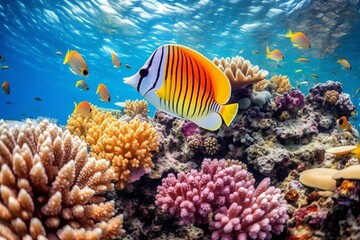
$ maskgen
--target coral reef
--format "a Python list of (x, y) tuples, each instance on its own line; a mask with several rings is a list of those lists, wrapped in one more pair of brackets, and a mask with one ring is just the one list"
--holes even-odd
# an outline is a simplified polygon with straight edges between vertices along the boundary
[(0, 178), (0, 190), (1, 194), (0, 203), (0, 236), (6, 239), (43, 239), (47, 238), (72, 239), (110, 239), (118, 236), (123, 232), (122, 227), (123, 216), (116, 213), (114, 200), (107, 201), (103, 195), (113, 189), (114, 172), (109, 167), (109, 162), (103, 159), (99, 160), (87, 157), (87, 145), (77, 137), (72, 137), (68, 131), (63, 132), (60, 128), (45, 119), (36, 126), (29, 120), (20, 127), (8, 128), (4, 122), (0, 120), (0, 161), (1, 165)]
[(292, 88), (289, 78), (285, 75), (275, 75), (271, 77), (270, 82), (276, 85), (275, 92), (282, 94), (288, 91)]
[(116, 184), (119, 189), (124, 189), (127, 182), (132, 182), (138, 180), (140, 174), (140, 176), (150, 171), (153, 166), (152, 157), (152, 152), (158, 151), (158, 143), (156, 131), (150, 123), (142, 122), (138, 119), (134, 119), (129, 122), (119, 121), (111, 122), (102, 132), (100, 138), (91, 147), (91, 155), (98, 159), (104, 158), (111, 161), (111, 167), (115, 173), (117, 182)]
[(124, 113), (130, 117), (135, 117), (136, 115), (140, 115), (145, 118), (147, 118), (149, 113), (148, 104), (145, 100), (137, 100), (133, 101), (127, 100), (125, 102), (125, 106)]
[[(254, 186), (255, 180), (250, 172), (243, 169), (242, 165), (233, 164), (229, 165), (225, 160), (216, 160), (204, 159), (200, 173), (194, 170), (189, 173), (179, 172), (177, 178), (173, 174), (169, 174), (168, 177), (162, 180), (162, 185), (158, 187), (158, 193), (156, 197), (156, 204), (163, 210), (179, 218), (181, 225), (194, 223), (197, 224), (207, 223), (212, 231), (212, 239), (227, 239), (233, 236), (242, 239), (250, 238), (271, 239), (271, 233), (278, 234), (283, 231), (287, 219), (286, 206), (286, 201), (281, 198), (280, 190), (270, 186), (270, 179), (267, 178), (262, 181), (256, 189)], [(211, 213), (215, 213), (213, 217), (209, 217)]]
[(296, 112), (301, 109), (305, 106), (304, 95), (298, 90), (293, 90), (283, 94), (282, 96), (275, 97), (275, 102), (279, 111)]
[(242, 86), (256, 83), (264, 79), (268, 76), (268, 71), (260, 69), (257, 65), (253, 66), (250, 62), (241, 57), (238, 56), (230, 58), (220, 58), (222, 59), (214, 58), (213, 63), (222, 71), (223, 71), (230, 81), (232, 87), (232, 91), (236, 91), (240, 90)]

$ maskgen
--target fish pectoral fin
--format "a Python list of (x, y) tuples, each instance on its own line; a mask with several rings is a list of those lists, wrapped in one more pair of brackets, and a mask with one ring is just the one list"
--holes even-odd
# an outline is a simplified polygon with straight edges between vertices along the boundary
[(222, 119), (220, 115), (219, 114), (215, 112), (212, 112), (208, 114), (208, 115), (200, 117), (194, 118), (189, 118), (189, 120), (193, 122), (202, 128), (212, 131), (216, 131), (217, 130), (221, 127), (222, 123)]
[(156, 90), (155, 93), (160, 99), (165, 99), (166, 93), (165, 84), (161, 84), (163, 85), (159, 88), (161, 89)]

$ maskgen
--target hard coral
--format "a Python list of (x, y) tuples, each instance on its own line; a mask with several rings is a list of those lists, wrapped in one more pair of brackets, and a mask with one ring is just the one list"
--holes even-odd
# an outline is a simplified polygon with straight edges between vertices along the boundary
[(232, 87), (232, 91), (236, 91), (240, 90), (242, 86), (255, 83), (260, 81), (266, 78), (268, 74), (268, 71), (260, 69), (257, 65), (253, 66), (250, 62), (241, 57), (237, 56), (230, 58), (224, 58), (218, 59), (214, 57), (213, 62), (221, 71), (223, 71), (230, 81)]
[(34, 126), (30, 120), (23, 124), (21, 128), (17, 127), (9, 129), (4, 122), (0, 120), (0, 162), (1, 166), (0, 175), (0, 236), (7, 239), (43, 239), (55, 236), (60, 239), (108, 239), (116, 237), (122, 233), (122, 215), (115, 215), (114, 201), (107, 201), (101, 195), (113, 189), (114, 172), (109, 167), (109, 162), (103, 159), (99, 160), (87, 157), (87, 145), (77, 137), (72, 137), (68, 131), (63, 132), (59, 127), (45, 120)]
[(276, 85), (277, 86), (275, 90), (278, 93), (284, 93), (288, 91), (292, 88), (289, 78), (285, 75), (284, 76), (280, 75), (273, 75), (275, 76), (271, 77), (270, 82)]
[(91, 155), (98, 159), (102, 157), (111, 161), (111, 167), (114, 171), (116, 175), (117, 187), (120, 189), (124, 189), (127, 182), (131, 182), (134, 173), (140, 171), (144, 173), (153, 167), (152, 156), (152, 151), (158, 151), (158, 144), (156, 131), (150, 123), (142, 122), (138, 119), (134, 119), (129, 122), (121, 121), (116, 121), (109, 124), (102, 133), (97, 142), (91, 147)]
[(137, 100), (133, 101), (127, 100), (125, 102), (125, 106), (124, 113), (131, 117), (135, 117), (136, 115), (140, 115), (143, 117), (147, 118), (149, 112), (148, 105), (147, 101), (143, 100)]
[(305, 106), (304, 95), (298, 90), (292, 90), (291, 92), (285, 93), (281, 96), (279, 96), (275, 98), (275, 102), (277, 106), (280, 111), (289, 111), (296, 112)]
[[(181, 219), (179, 224), (208, 223), (213, 231), (212, 235), (212, 239), (232, 239), (232, 237), (239, 239), (246, 239), (247, 237), (265, 239), (271, 239), (271, 232), (278, 234), (282, 232), (288, 216), (286, 212), (286, 201), (281, 198), (279, 189), (273, 187), (269, 187), (271, 180), (267, 178), (262, 181), (256, 189), (254, 186), (255, 180), (252, 175), (240, 165), (231, 163), (229, 164), (224, 160), (216, 160), (205, 159), (202, 164), (202, 168), (200, 172), (194, 170), (189, 173), (180, 172), (176, 178), (174, 174), (169, 174), (168, 177), (162, 180), (162, 185), (158, 187), (158, 192), (156, 198), (156, 204), (163, 210)], [(214, 219), (208, 218), (215, 212)]]
[(339, 93), (337, 91), (333, 90), (329, 90), (325, 92), (324, 97), (325, 102), (327, 102), (331, 104), (335, 104), (338, 101), (339, 97)]

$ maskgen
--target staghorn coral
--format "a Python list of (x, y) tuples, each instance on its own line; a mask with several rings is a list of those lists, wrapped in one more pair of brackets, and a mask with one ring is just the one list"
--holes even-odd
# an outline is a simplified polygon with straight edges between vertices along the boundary
[(331, 104), (335, 104), (338, 101), (339, 97), (339, 92), (338, 92), (334, 90), (329, 90), (325, 92), (324, 97), (325, 102), (327, 102)]
[(241, 89), (244, 85), (253, 84), (260, 81), (265, 79), (268, 75), (268, 71), (260, 69), (257, 65), (253, 66), (249, 61), (239, 56), (230, 58), (220, 58), (222, 59), (214, 58), (213, 63), (222, 71), (223, 71), (230, 81), (232, 87), (232, 91), (237, 91)]
[(289, 78), (285, 75), (284, 76), (280, 75), (273, 75), (275, 76), (271, 77), (270, 82), (276, 84), (274, 85), (278, 85), (277, 86), (275, 90), (275, 92), (280, 93), (284, 93), (288, 91), (292, 88)]
[[(280, 190), (270, 186), (270, 178), (265, 178), (256, 189), (254, 186), (255, 180), (252, 175), (240, 164), (236, 164), (232, 161), (203, 159), (201, 172), (194, 170), (189, 173), (180, 172), (176, 178), (174, 174), (169, 174), (168, 177), (162, 180), (162, 185), (158, 187), (158, 193), (156, 197), (156, 204), (163, 210), (179, 218), (181, 225), (194, 223), (199, 224), (204, 223), (209, 225), (212, 231), (212, 239), (232, 239), (232, 237), (239, 239), (246, 239), (247, 237), (265, 239), (271, 239), (271, 233), (278, 234), (282, 232), (287, 220), (288, 216), (286, 212), (286, 201), (281, 198)], [(210, 217), (214, 214), (214, 218)]]
[(125, 106), (124, 113), (133, 118), (134, 117), (137, 115), (141, 115), (142, 117), (147, 118), (149, 112), (148, 105), (147, 101), (143, 100), (137, 100), (133, 101), (127, 100), (125, 102)]
[(153, 163), (151, 159), (152, 155), (151, 151), (158, 151), (158, 143), (156, 131), (150, 123), (142, 122), (138, 119), (134, 119), (129, 122), (121, 121), (116, 121), (112, 122), (106, 126), (98, 140), (91, 148), (91, 155), (98, 159), (103, 158), (107, 159), (111, 161), (111, 167), (114, 171), (116, 175), (116, 184), (119, 189), (124, 189), (127, 182), (132, 181), (132, 177), (140, 171), (144, 173), (153, 167)]
[(103, 159), (99, 160), (87, 157), (87, 145), (77, 137), (72, 137), (68, 131), (63, 132), (60, 128), (46, 120), (42, 121), (36, 127), (29, 119), (21, 128), (17, 127), (9, 129), (4, 122), (0, 120), (0, 162), (1, 166), (0, 175), (0, 237), (8, 239), (43, 239), (55, 236), (60, 239), (108, 239), (116, 237), (122, 233), (122, 215), (115, 215), (115, 206), (114, 201), (107, 201), (101, 195), (113, 189), (114, 172), (109, 167), (109, 162)]

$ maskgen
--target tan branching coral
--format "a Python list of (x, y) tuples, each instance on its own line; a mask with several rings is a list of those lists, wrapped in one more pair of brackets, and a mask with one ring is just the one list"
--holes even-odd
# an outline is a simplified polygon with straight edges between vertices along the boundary
[(134, 101), (126, 100), (125, 105), (124, 113), (131, 117), (135, 117), (137, 115), (141, 115), (141, 116), (146, 118), (147, 117), (149, 112), (148, 105), (147, 101), (143, 100), (136, 100)]
[(110, 163), (105, 160), (96, 160), (87, 156), (87, 145), (77, 137), (72, 137), (68, 131), (63, 132), (60, 128), (46, 120), (35, 126), (29, 120), (20, 127), (9, 128), (4, 122), (0, 120), (0, 162), (1, 166), (0, 175), (0, 239), (110, 239), (122, 234), (122, 215), (116, 215), (113, 201), (108, 201), (101, 195), (113, 189), (114, 172), (109, 167)]
[(333, 90), (330, 90), (325, 92), (324, 97), (325, 102), (327, 102), (331, 104), (335, 104), (338, 101), (339, 97), (339, 93), (337, 91)]
[(262, 80), (258, 82), (255, 85), (254, 83), (253, 90), (256, 91), (264, 91), (270, 82), (270, 81), (263, 79), (265, 80)]
[(211, 155), (215, 155), (220, 149), (220, 144), (218, 143), (216, 138), (212, 137), (206, 137), (203, 144), (205, 149), (205, 153)]
[(249, 61), (239, 56), (230, 58), (220, 58), (222, 59), (214, 58), (213, 63), (222, 71), (223, 71), (230, 81), (232, 87), (232, 91), (236, 91), (240, 89), (243, 85), (253, 84), (260, 81), (264, 79), (268, 76), (268, 71), (260, 69), (257, 65), (253, 66)]
[(274, 83), (277, 86), (275, 90), (278, 93), (284, 93), (288, 91), (292, 88), (289, 78), (285, 75), (274, 75), (270, 80), (270, 82)]
[(158, 144), (156, 130), (150, 123), (142, 122), (138, 119), (134, 119), (129, 122), (119, 121), (112, 122), (105, 128), (97, 142), (91, 147), (91, 155), (97, 158), (104, 158), (112, 161), (111, 167), (114, 171), (116, 175), (117, 185), (119, 189), (125, 188), (127, 182), (131, 181), (132, 173), (146, 171), (153, 167), (153, 163), (151, 159), (153, 151), (158, 151)]

